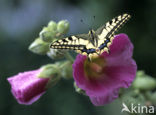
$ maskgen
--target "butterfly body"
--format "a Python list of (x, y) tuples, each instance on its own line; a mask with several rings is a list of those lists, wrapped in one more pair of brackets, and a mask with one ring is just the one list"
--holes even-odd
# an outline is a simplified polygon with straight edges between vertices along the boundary
[(56, 41), (51, 44), (50, 48), (57, 49), (67, 49), (74, 50), (78, 53), (83, 54), (81, 55), (86, 55), (90, 58), (94, 57), (92, 56), (97, 56), (104, 52), (110, 53), (109, 52), (109, 48), (112, 43), (114, 36), (115, 32), (130, 18), (130, 15), (126, 14), (124, 14), (117, 17), (116, 17), (110, 21), (106, 23), (107, 24), (101, 27), (95, 31), (93, 29), (88, 32), (90, 33), (86, 34), (83, 34), (72, 36), (65, 38)]

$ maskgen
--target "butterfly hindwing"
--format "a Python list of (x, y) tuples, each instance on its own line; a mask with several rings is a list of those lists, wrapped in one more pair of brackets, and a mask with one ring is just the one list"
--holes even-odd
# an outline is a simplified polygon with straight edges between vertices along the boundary
[(76, 52), (84, 55), (88, 55), (91, 54), (96, 53), (95, 47), (93, 45), (90, 41), (89, 38), (88, 34), (80, 34), (75, 36), (75, 37), (81, 40), (79, 43), (84, 45), (83, 49), (76, 50)]

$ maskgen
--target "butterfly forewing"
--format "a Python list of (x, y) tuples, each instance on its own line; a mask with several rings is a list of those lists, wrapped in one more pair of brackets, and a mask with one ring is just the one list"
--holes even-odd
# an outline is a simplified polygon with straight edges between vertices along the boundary
[(124, 23), (125, 23), (129, 20), (130, 16), (129, 14), (125, 14), (121, 15), (112, 19), (112, 20), (106, 23), (106, 25), (100, 28), (96, 31), (98, 33), (99, 41), (97, 41), (101, 44), (98, 44), (99, 49), (101, 50), (106, 49), (104, 50), (109, 50), (109, 46), (111, 45), (112, 41), (112, 40), (114, 37), (115, 32), (119, 30), (122, 25), (123, 27)]
[(98, 37), (100, 38), (98, 39), (103, 39), (113, 36), (115, 32), (119, 30), (122, 25), (124, 25), (124, 23), (125, 23), (129, 20), (130, 16), (129, 14), (122, 14), (124, 15), (119, 15), (119, 16), (114, 18), (110, 21), (106, 23), (106, 25), (102, 28), (101, 29), (101, 33), (99, 33)]
[(90, 53), (96, 52), (95, 51), (94, 49), (90, 49), (88, 48), (92, 46), (92, 45), (90, 42), (89, 44), (88, 35), (84, 34), (79, 34), (81, 35), (72, 36), (65, 38), (56, 41), (51, 44), (50, 48), (57, 49), (67, 49), (74, 50), (78, 53), (85, 55), (88, 55)]
[(74, 36), (69, 36), (71, 37), (64, 38), (60, 40), (58, 40), (52, 43), (50, 47), (54, 49), (67, 49), (76, 50), (83, 49), (87, 43), (89, 41), (87, 40), (81, 39)]

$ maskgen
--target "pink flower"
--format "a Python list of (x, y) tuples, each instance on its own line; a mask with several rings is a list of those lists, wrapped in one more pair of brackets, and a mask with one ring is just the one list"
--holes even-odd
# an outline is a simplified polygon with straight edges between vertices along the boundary
[(46, 87), (45, 89), (47, 83), (49, 79), (47, 78), (39, 78), (38, 79), (37, 74), (40, 73), (41, 69), (36, 70), (20, 73), (7, 79), (11, 86), (11, 91), (14, 96), (18, 102), (18, 103), (28, 105), (32, 104), (34, 102), (40, 98), (44, 93), (46, 89)]
[(85, 91), (86, 95), (88, 95), (92, 103), (97, 106), (101, 106), (108, 103), (112, 101), (118, 97), (119, 89), (122, 88), (128, 88), (131, 84), (134, 79), (136, 74), (137, 66), (135, 62), (132, 58), (133, 48), (133, 46), (131, 42), (126, 34), (119, 34), (114, 37), (112, 45), (110, 47), (110, 54), (105, 53), (107, 52), (102, 53), (99, 57), (94, 59), (90, 62), (91, 61), (88, 61), (87, 57), (79, 54), (76, 58), (76, 59), (73, 65), (73, 73), (75, 82), (78, 87)]

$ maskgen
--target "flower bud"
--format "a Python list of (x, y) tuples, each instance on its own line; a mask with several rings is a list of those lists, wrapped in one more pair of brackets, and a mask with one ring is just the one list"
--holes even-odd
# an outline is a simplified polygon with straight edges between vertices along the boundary
[(138, 72), (137, 70), (136, 76), (138, 77), (142, 77), (146, 76), (145, 72), (143, 70), (139, 70)]
[(42, 39), (39, 38), (35, 39), (35, 41), (33, 43), (32, 42), (28, 49), (34, 53), (38, 54), (42, 54), (42, 55), (46, 54), (49, 50), (49, 44), (43, 41)]
[(46, 42), (52, 42), (55, 37), (57, 33), (57, 26), (56, 22), (52, 21), (51, 20), (48, 24), (48, 26), (43, 28), (41, 32), (39, 34), (41, 39)]
[(54, 86), (57, 82), (58, 84), (58, 80), (59, 81), (61, 77), (60, 78), (60, 73), (59, 64), (60, 66), (59, 62), (52, 64), (48, 64), (41, 67), (41, 71), (37, 76), (40, 78), (50, 78), (50, 80), (48, 82), (47, 86), (45, 87), (49, 88), (50, 86)]
[(36, 69), (38, 70), (33, 70), (25, 72), (20, 73), (11, 77), (10, 77), (7, 79), (11, 86), (11, 91), (14, 96), (18, 102), (18, 103), (22, 104), (29, 105), (38, 100), (40, 97), (41, 96), (45, 93), (47, 84), (49, 80), (49, 78), (39, 78), (38, 79), (37, 74), (40, 73), (41, 69)]
[(156, 80), (150, 76), (147, 75), (141, 71), (138, 71), (136, 77), (136, 78), (133, 83), (132, 85), (135, 89), (146, 90), (151, 90), (155, 88), (156, 86)]
[(66, 34), (68, 32), (69, 28), (69, 22), (66, 20), (61, 20), (63, 21), (59, 21), (57, 26), (57, 30), (59, 34)]
[(45, 65), (41, 67), (41, 71), (38, 75), (39, 78), (50, 78), (54, 75), (58, 75), (56, 74), (60, 72), (58, 64), (59, 62), (58, 63), (50, 64)]
[(48, 24), (48, 26), (49, 30), (53, 31), (57, 31), (57, 26), (56, 22), (52, 21), (51, 20)]

